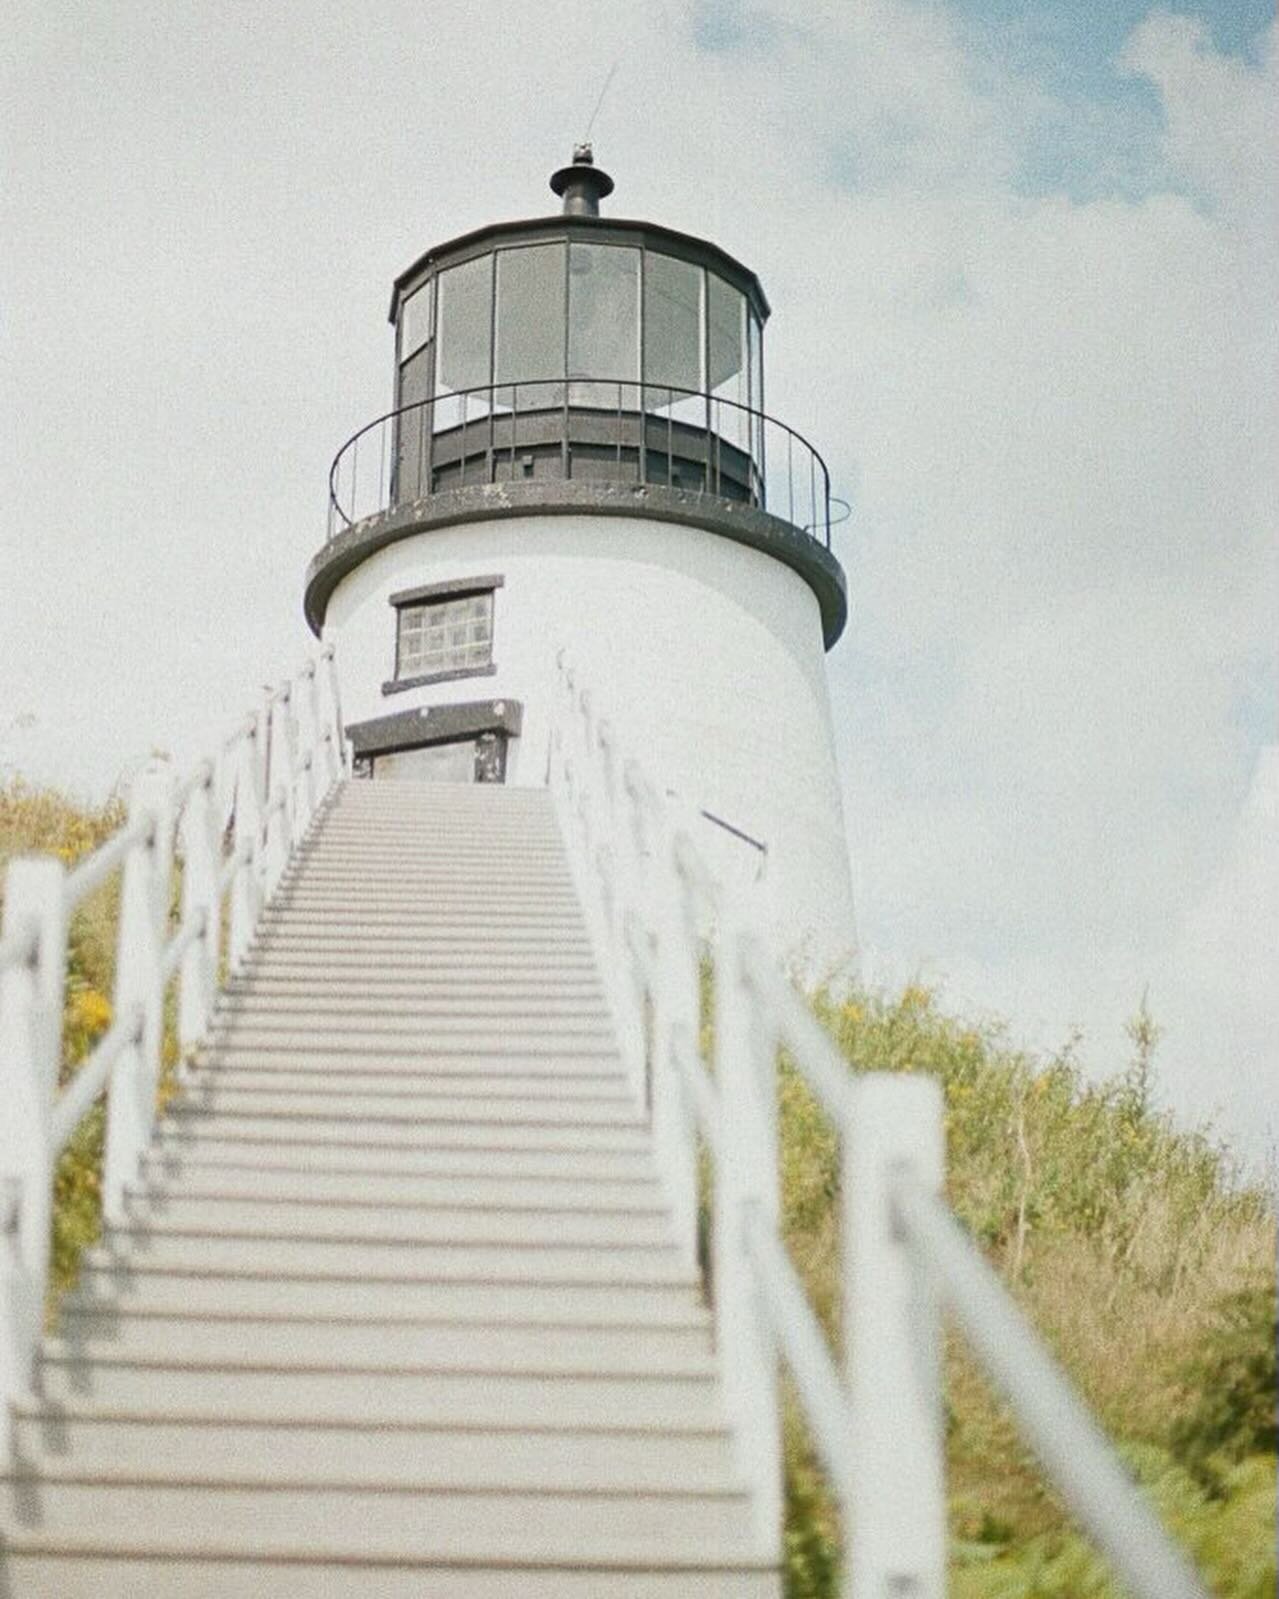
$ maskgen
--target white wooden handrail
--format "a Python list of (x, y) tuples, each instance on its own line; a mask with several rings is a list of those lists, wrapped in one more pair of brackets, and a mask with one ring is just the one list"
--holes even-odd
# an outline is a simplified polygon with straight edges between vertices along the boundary
[[(152, 1132), (162, 1057), (165, 994), (177, 977), (180, 1058), (185, 1063), (209, 1033), (222, 960), (224, 902), (231, 900), (227, 966), (234, 973), (243, 961), (263, 906), (348, 763), (331, 646), (300, 673), (267, 696), (261, 708), (179, 782), (166, 762), (152, 763), (133, 783), (125, 826), (70, 872), (55, 857), (16, 858), (7, 869), (0, 941), (0, 1232), (0, 1456), (10, 1449), (11, 1401), (30, 1391), (48, 1281), (54, 1164), (89, 1109), (106, 1092), (107, 1128), (102, 1186), (104, 1219), (113, 1224), (126, 1220), (125, 1198)], [(59, 1093), (69, 926), (75, 907), (120, 872), (113, 1021), (67, 1086)], [(170, 926), (174, 855), (182, 860), (182, 893), (176, 928)]]
[[(548, 772), (631, 1080), (651, 1117), (655, 1149), (686, 1259), (697, 1259), (699, 1138), (713, 1157), (711, 1286), (716, 1340), (741, 1473), (752, 1489), (760, 1549), (781, 1559), (779, 1359), (789, 1367), (848, 1532), (844, 1582), (855, 1599), (944, 1599), (947, 1543), (940, 1358), (942, 1302), (949, 1307), (1066, 1501), (1138, 1599), (1205, 1599), (1204, 1590), (1144, 1502), (1051, 1358), (943, 1199), (943, 1109), (939, 1084), (923, 1074), (854, 1074), (752, 928), (751, 906), (734, 903), (696, 850), (694, 816), (658, 790), (561, 657)], [(829, 1118), (841, 1148), (842, 1367), (836, 1359), (781, 1237), (776, 1072), (783, 1046)], [(702, 1063), (703, 977), (713, 976), (713, 1062)]]

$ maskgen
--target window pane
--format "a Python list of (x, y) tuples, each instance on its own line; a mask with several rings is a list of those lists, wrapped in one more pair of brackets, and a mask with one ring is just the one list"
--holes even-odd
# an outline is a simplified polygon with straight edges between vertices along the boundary
[(405, 362), (431, 338), (433, 330), (433, 283), (429, 282), (402, 302), (400, 310), (400, 361)]
[(439, 278), (437, 391), (456, 391), (478, 387), (490, 383), (493, 259), (491, 255), (478, 258), (442, 273)]
[(634, 248), (573, 242), (569, 249), (569, 376), (632, 381), (639, 376), (639, 251)]
[(415, 498), (424, 491), (425, 464), (424, 435), (427, 408), (418, 404), (429, 396), (430, 390), (433, 347), (429, 342), (401, 366), (397, 407), (415, 407), (403, 412), (396, 422), (396, 479), (392, 496), (396, 503)]
[[(764, 408), (763, 391), (762, 324), (748, 307), (747, 320), (749, 366), (749, 403), (753, 412), (762, 413)], [(763, 495), (764, 443), (764, 420), (760, 413), (750, 418), (751, 426), (750, 450), (756, 469), (751, 486), (751, 499), (762, 502)]]
[(497, 340), (495, 382), (508, 383), (560, 378), (564, 375), (564, 351), (566, 246), (561, 243), (502, 250), (497, 255)]
[(749, 404), (753, 410), (760, 411), (764, 409), (763, 396), (762, 327), (753, 312), (748, 311), (749, 375)]
[(702, 390), (702, 270), (687, 262), (650, 252), (645, 259), (644, 308), (644, 377), (647, 385), (668, 385), (692, 391)]
[[(745, 299), (735, 288), (713, 274), (708, 274), (708, 311), (709, 385), (712, 393), (724, 400), (747, 404), (746, 352), (745, 345)], [(744, 413), (729, 405), (712, 406), (711, 427), (723, 438), (743, 449), (747, 447), (748, 439)]]
[(442, 600), (398, 608), (397, 677), (404, 678), (485, 665), (491, 660), (493, 597), (490, 593)]
[(714, 274), (709, 275), (709, 362), (711, 391), (723, 393), (728, 398), (745, 400), (745, 393), (738, 390), (744, 386), (744, 298), (739, 292)]

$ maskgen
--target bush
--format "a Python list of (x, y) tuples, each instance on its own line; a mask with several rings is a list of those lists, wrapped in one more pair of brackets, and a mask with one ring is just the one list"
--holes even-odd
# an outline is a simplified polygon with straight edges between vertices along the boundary
[[(1077, 1038), (1046, 1060), (1014, 1048), (1002, 1026), (948, 1016), (930, 991), (915, 983), (896, 995), (824, 989), (812, 996), (813, 1008), (855, 1070), (923, 1071), (939, 1079), (945, 1095), (948, 1197), (1110, 1434), (1130, 1452), (1166, 1521), (1196, 1554), (1216, 1594), (1251, 1599), (1273, 1566), (1271, 1535), (1275, 1495), (1274, 1372), (1274, 1214), (1265, 1193), (1242, 1180), (1226, 1152), (1203, 1133), (1183, 1131), (1152, 1107), (1150, 1090), (1158, 1028), (1143, 1005), (1129, 1029), (1135, 1058), (1108, 1082), (1089, 1082), (1080, 1069)], [(949, 1338), (945, 1357), (948, 1464), (954, 1591), (965, 1599), (1032, 1599), (1117, 1594), (1103, 1564), (1075, 1534), (999, 1402), (958, 1340)], [(829, 1333), (838, 1339), (838, 1150), (834, 1134), (800, 1077), (782, 1061), (779, 1084), (784, 1222), (791, 1251)], [(793, 1419), (788, 1435), (788, 1599), (814, 1599), (833, 1592), (832, 1514), (801, 1425)]]

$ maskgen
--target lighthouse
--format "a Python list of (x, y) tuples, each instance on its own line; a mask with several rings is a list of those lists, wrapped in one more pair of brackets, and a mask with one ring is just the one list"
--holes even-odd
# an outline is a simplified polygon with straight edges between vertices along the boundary
[(582, 145), (550, 181), (558, 213), (486, 226), (430, 248), (394, 280), (389, 313), (396, 337), (393, 406), (345, 443), (331, 466), (328, 537), (308, 567), (303, 608), (313, 631), (335, 645), (356, 775), (372, 780), (544, 786), (560, 656), (594, 686), (623, 746), (638, 753), (698, 829), (697, 845), (770, 931), (779, 951), (825, 967), (849, 960), (855, 944), (851, 883), (825, 662), (847, 623), (847, 578), (831, 547), (831, 489), (819, 451), (767, 409), (763, 337), (771, 308), (756, 274), (711, 241), (601, 210), (615, 184)]

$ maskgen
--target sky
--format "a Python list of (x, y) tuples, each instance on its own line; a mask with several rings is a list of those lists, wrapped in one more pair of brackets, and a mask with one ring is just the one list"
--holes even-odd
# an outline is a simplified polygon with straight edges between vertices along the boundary
[(850, 625), (828, 662), (866, 969), (873, 982), (927, 981), (957, 1010), (1006, 1017), (1012, 1038), (1049, 1051), (1072, 1047), (1096, 1074), (1124, 1068), (1125, 1024), (1145, 995), (1160, 1025), (1159, 1093), (1184, 1122), (1211, 1119), (1246, 1159), (1266, 1159), (1279, 1127), (1275, 950), (1279, 925), (1275, 654), (1279, 346), (1275, 32), (1270, 9), (1252, 0), (936, 0), (489, 0), (236, 6), (180, 0), (160, 12), (135, 0), (13, 0), (0, 48), (0, 768), (97, 797), (159, 749), (190, 759), (308, 650), (299, 601), (306, 562), (323, 538), (326, 467), (342, 440), (389, 404), (392, 344), (385, 318), (391, 279), (430, 244), (491, 220), (554, 210), (545, 180), (581, 136), (616, 62), (591, 133), (618, 187), (609, 209), (711, 237), (759, 271), (774, 309), (766, 343), (770, 410), (818, 444), (854, 514), (836, 536), (853, 598)]

